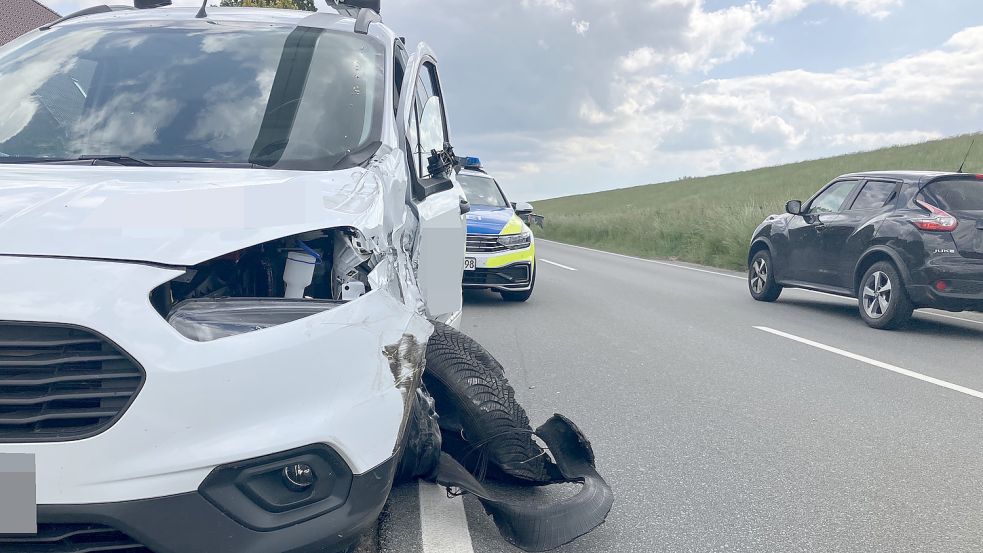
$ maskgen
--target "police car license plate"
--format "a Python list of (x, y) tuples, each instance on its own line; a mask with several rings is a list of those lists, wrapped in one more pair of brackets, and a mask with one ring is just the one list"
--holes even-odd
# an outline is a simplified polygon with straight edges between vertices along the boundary
[(469, 258), (465, 258), (464, 271), (472, 271), (476, 270), (476, 258), (467, 257)]

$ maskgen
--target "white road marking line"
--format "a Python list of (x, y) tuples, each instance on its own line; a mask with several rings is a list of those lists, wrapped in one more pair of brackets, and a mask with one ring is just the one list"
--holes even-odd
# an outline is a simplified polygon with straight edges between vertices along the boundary
[(539, 241), (547, 242), (569, 247), (608, 255), (650, 263), (659, 265), (663, 265), (698, 272), (712, 274), (725, 277), (745, 280), (747, 277), (709, 270), (663, 261), (643, 258), (594, 249), (540, 238)]
[(906, 369), (856, 354), (817, 342), (763, 326), (754, 326), (755, 329), (807, 345), (870, 365), (929, 383), (978, 398), (983, 399), (983, 392), (955, 384)]
[(559, 267), (560, 268), (565, 269), (571, 271), (577, 271), (577, 269), (558, 263), (549, 260), (543, 259), (539, 259), (538, 261)]
[(448, 498), (446, 488), (435, 484), (419, 481), (419, 489), (422, 544), (424, 553), (474, 553), (472, 542), (464, 507), (463, 496)]
[(983, 321), (976, 320), (933, 312), (919, 311), (915, 313), (920, 313), (933, 316), (938, 317), (957, 320), (976, 324), (983, 325)]
[[(538, 241), (547, 242), (573, 248), (629, 259), (650, 263), (710, 274), (726, 277), (734, 279), (746, 280), (746, 277), (738, 275), (730, 274), (657, 260), (648, 259), (590, 248), (539, 238)], [(917, 311), (917, 313), (931, 316), (956, 320), (975, 324), (979, 325), (983, 325), (983, 321), (976, 320), (928, 311)], [(814, 290), (802, 289), (795, 289), (801, 291), (821, 295), (843, 300), (851, 300), (851, 298)]]

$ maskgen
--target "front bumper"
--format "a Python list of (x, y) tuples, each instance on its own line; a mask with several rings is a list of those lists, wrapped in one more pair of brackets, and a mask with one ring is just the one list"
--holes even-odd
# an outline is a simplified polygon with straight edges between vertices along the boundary
[[(936, 257), (909, 274), (906, 288), (911, 299), (917, 307), (935, 308), (951, 311), (963, 311), (968, 310), (983, 311), (983, 259), (975, 259), (958, 256)], [(936, 286), (940, 281), (945, 283), (945, 290), (939, 290)]]
[[(0, 537), (0, 551), (35, 553), (51, 551), (146, 551), (137, 548), (141, 545), (154, 553), (286, 553), (342, 551), (357, 540), (360, 534), (375, 523), (388, 497), (397, 461), (393, 458), (374, 469), (352, 479), (348, 502), (320, 516), (274, 530), (258, 531), (240, 523), (197, 491), (153, 499), (111, 503), (72, 505), (42, 505), (38, 506), (39, 534), (35, 536)], [(91, 549), (98, 543), (103, 549)]]
[(466, 257), (475, 258), (475, 269), (464, 271), (462, 284), (463, 288), (480, 289), (489, 289), (499, 291), (527, 291), (533, 286), (535, 267), (535, 243), (526, 249), (491, 253), (474, 252), (470, 251), (466, 253)]
[(114, 343), (144, 367), (146, 382), (122, 417), (106, 430), (91, 437), (65, 442), (5, 443), (0, 438), (0, 453), (25, 453), (35, 455), (38, 503), (52, 513), (60, 507), (137, 501), (196, 492), (207, 476), (218, 466), (314, 444), (325, 444), (337, 453), (355, 476), (367, 474), (390, 459), (397, 448), (406, 411), (406, 388), (412, 381), (384, 352), (410, 336), (424, 344), (433, 327), (417, 313), (381, 289), (352, 302), (311, 317), (264, 330), (204, 343), (189, 341), (167, 324), (149, 303), (148, 291), (180, 275), (182, 271), (136, 264), (41, 258), (0, 257), (0, 321), (47, 322), (90, 328)]

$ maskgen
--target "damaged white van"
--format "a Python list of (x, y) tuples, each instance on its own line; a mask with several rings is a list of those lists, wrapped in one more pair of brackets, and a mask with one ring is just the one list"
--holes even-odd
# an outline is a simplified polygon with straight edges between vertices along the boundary
[(429, 477), (484, 496), (508, 540), (534, 551), (557, 546), (558, 540), (521, 527), (522, 512), (491, 497), (466, 470), (523, 483), (583, 482), (583, 494), (552, 508), (586, 515), (559, 533), (566, 542), (598, 525), (611, 507), (612, 492), (595, 473), (589, 444), (570, 422), (557, 416), (541, 433), (569, 455), (543, 454), (497, 362), (454, 328), (460, 316), (467, 204), (455, 180), (437, 61), (424, 44), (410, 52), (373, 9), (345, 6), (317, 13), (243, 8), (173, 9), (156, 0), (150, 9), (96, 7), (68, 16), (0, 48), (0, 454), (30, 455), (36, 466), (37, 532), (0, 535), (2, 552), (138, 551), (160, 553), (345, 551), (378, 516), (395, 478)]

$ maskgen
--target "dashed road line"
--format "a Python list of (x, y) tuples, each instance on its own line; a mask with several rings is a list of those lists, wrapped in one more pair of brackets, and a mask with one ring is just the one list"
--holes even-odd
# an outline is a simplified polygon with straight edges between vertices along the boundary
[(474, 553), (473, 547), (462, 496), (448, 498), (446, 488), (439, 485), (421, 481), (419, 485), (420, 512), (423, 553)]
[(746, 277), (715, 271), (669, 262), (638, 257), (590, 248), (543, 239), (537, 239), (538, 241), (547, 242), (577, 249), (629, 259), (640, 261), (648, 263), (673, 267), (693, 271), (743, 280)]
[(917, 313), (921, 313), (932, 316), (950, 319), (966, 322), (973, 323), (979, 325), (983, 325), (983, 321), (980, 321), (956, 316), (933, 312), (921, 311)]
[(571, 271), (577, 271), (577, 269), (572, 267), (544, 259), (539, 259), (538, 261), (545, 263), (564, 269)]
[(768, 333), (816, 348), (857, 361), (945, 388), (978, 398), (983, 399), (983, 392), (952, 383), (893, 365), (856, 354), (831, 346), (767, 327), (759, 326), (754, 326), (754, 328)]

